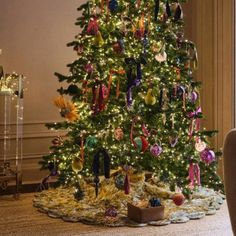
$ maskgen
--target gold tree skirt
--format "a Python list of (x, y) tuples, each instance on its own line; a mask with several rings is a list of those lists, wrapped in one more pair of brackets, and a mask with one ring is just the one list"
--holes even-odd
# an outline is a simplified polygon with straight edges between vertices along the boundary
[[(170, 191), (169, 188), (155, 178), (152, 178), (145, 182), (144, 174), (141, 175), (131, 176), (131, 190), (129, 195), (126, 195), (123, 190), (117, 189), (114, 182), (114, 178), (106, 179), (101, 180), (98, 197), (95, 196), (95, 190), (91, 183), (88, 183), (84, 181), (81, 187), (85, 195), (83, 199), (79, 201), (75, 200), (74, 195), (75, 190), (73, 187), (69, 188), (60, 187), (55, 189), (46, 190), (36, 194), (32, 204), (41, 212), (43, 212), (54, 218), (61, 218), (65, 221), (78, 222), (82, 222), (86, 224), (92, 224), (110, 226), (140, 226), (136, 223), (131, 221), (127, 218), (127, 203), (148, 202), (148, 200), (154, 197), (160, 198), (162, 203), (165, 207), (164, 215), (165, 221), (157, 222), (152, 222), (152, 224), (163, 225), (167, 223), (184, 223), (191, 219), (200, 219), (206, 215), (215, 214), (222, 204), (225, 197), (220, 193), (208, 188), (200, 187), (193, 192), (191, 200), (185, 200), (185, 203), (181, 206), (176, 206), (171, 199), (173, 192)], [(118, 215), (115, 217), (111, 217), (105, 216), (105, 210), (111, 206), (114, 206), (117, 210)]]

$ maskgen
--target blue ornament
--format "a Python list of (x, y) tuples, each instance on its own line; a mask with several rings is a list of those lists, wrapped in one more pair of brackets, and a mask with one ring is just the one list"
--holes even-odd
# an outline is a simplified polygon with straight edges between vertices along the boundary
[(159, 198), (153, 198), (149, 200), (149, 201), (151, 207), (156, 207), (161, 206), (161, 202)]
[(48, 168), (50, 172), (50, 176), (56, 176), (57, 174), (57, 168), (54, 162), (49, 162), (48, 164)]
[(113, 13), (114, 12), (118, 9), (118, 4), (117, 0), (110, 0), (109, 2), (109, 6), (108, 6), (110, 11)]
[(115, 178), (115, 184), (116, 188), (121, 189), (119, 190), (124, 190), (124, 188), (125, 176), (121, 174), (119, 175)]

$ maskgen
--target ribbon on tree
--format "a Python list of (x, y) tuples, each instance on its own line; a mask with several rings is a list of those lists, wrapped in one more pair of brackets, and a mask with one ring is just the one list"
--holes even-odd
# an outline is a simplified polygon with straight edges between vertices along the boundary
[[(105, 90), (105, 86), (104, 88), (101, 82), (100, 85), (96, 86), (98, 85), (94, 85), (92, 89), (93, 98), (92, 99), (92, 109), (94, 112), (94, 114), (96, 114), (104, 110), (105, 108), (105, 97), (106, 99)], [(99, 88), (97, 87), (99, 86)]]
[(143, 51), (144, 55), (145, 57), (147, 53), (148, 40), (147, 35), (147, 31), (145, 30), (143, 41), (144, 53)]
[(101, 0), (100, 9), (101, 7), (101, 12), (103, 12), (104, 8), (104, 0)]
[(141, 4), (141, 0), (137, 0), (137, 5), (136, 3), (137, 8), (140, 8)]
[(155, 4), (154, 17), (155, 22), (157, 22), (158, 16), (160, 5), (160, 1), (159, 0), (155, 0)]
[(170, 6), (168, 1), (166, 1), (166, 13), (168, 17), (171, 17), (171, 11)]
[(198, 107), (196, 111), (188, 113), (188, 117), (191, 119), (191, 122), (189, 130), (189, 137), (191, 140), (192, 136), (195, 126), (196, 124), (196, 129), (197, 131), (200, 130), (200, 119), (198, 117), (199, 114), (203, 112), (202, 111), (201, 107)]
[(87, 98), (88, 88), (88, 81), (86, 80), (85, 79), (82, 83), (83, 92), (84, 98), (83, 97), (84, 102), (87, 102)]
[(193, 163), (191, 162), (189, 166), (189, 175), (190, 185), (192, 188), (193, 186), (194, 188), (196, 181), (198, 186), (202, 185), (201, 184), (200, 177), (200, 168), (198, 164), (197, 163)]
[(134, 117), (132, 121), (130, 136), (131, 143), (133, 144), (135, 148), (139, 149), (140, 148), (140, 151), (145, 152), (149, 145), (147, 139), (146, 141), (146, 137), (150, 135), (149, 132), (145, 126), (143, 122), (142, 124), (142, 128), (143, 136), (140, 136), (139, 139), (140, 140), (142, 145), (141, 146), (141, 147), (138, 147), (138, 145), (136, 141), (137, 141), (135, 137), (135, 140), (133, 136), (134, 132), (134, 128), (135, 124), (137, 121), (137, 117)]
[(177, 75), (177, 79), (180, 80), (181, 78), (181, 70), (177, 67), (173, 68), (175, 69)]
[(98, 195), (98, 191), (99, 185), (100, 179), (99, 181), (100, 165), (100, 160), (101, 154), (104, 160), (103, 164), (104, 166), (104, 177), (108, 179), (109, 177), (110, 179), (110, 157), (108, 153), (105, 149), (99, 149), (94, 156), (93, 163), (93, 167), (92, 165), (94, 176), (95, 174), (94, 180), (95, 186), (95, 190), (96, 198)]
[(101, 82), (99, 89), (98, 103), (96, 104), (98, 104), (99, 112), (104, 110), (105, 108), (104, 97), (105, 99), (104, 91), (102, 83)]
[(175, 11), (174, 20), (177, 21), (181, 19), (182, 14), (182, 10), (180, 4), (178, 4), (176, 10)]
[(163, 89), (160, 90), (159, 103), (159, 110), (161, 111), (162, 110), (163, 100)]
[[(109, 80), (108, 85), (108, 91), (107, 100), (109, 99), (111, 87), (112, 85), (113, 76), (114, 74), (123, 75), (125, 74), (125, 70), (121, 69), (119, 70), (110, 70)], [(118, 78), (117, 82), (116, 91), (116, 98), (118, 98), (120, 93), (120, 82)]]
[[(145, 59), (142, 57), (136, 61), (134, 58), (127, 58), (126, 57), (125, 62), (127, 66), (126, 73), (128, 81), (127, 82), (127, 106), (130, 107), (131, 107), (132, 103), (132, 89), (140, 85), (142, 77), (142, 71), (141, 67), (142, 63), (144, 66), (146, 63)], [(134, 71), (134, 67), (136, 67), (136, 72)]]
[(84, 139), (82, 134), (81, 136), (81, 143), (80, 152), (81, 156), (81, 160), (84, 164)]

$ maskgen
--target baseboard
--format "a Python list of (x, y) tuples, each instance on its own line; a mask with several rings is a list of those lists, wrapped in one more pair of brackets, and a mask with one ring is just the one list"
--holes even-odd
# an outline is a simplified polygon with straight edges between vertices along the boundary
[[(36, 183), (26, 183), (22, 184), (19, 188), (19, 192), (20, 194), (27, 193), (35, 193), (40, 192), (40, 182)], [(14, 195), (15, 193), (15, 185), (10, 185), (4, 190), (0, 188), (0, 196), (7, 195)], [(50, 183), (50, 187), (54, 187), (56, 180), (51, 180)]]

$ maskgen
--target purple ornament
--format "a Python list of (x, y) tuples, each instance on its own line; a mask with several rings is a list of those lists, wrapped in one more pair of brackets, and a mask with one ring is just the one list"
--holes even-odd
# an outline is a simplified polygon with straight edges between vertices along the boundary
[(117, 212), (116, 208), (112, 206), (113, 207), (111, 207), (107, 209), (106, 208), (105, 215), (105, 216), (112, 217), (116, 217), (117, 216)]
[(214, 151), (210, 150), (206, 148), (205, 150), (200, 153), (200, 156), (201, 160), (207, 164), (210, 164), (215, 161), (215, 155)]
[(93, 71), (93, 64), (92, 63), (88, 63), (84, 66), (84, 70), (88, 73), (92, 73)]
[(184, 86), (180, 85), (177, 87), (177, 96), (180, 98), (182, 98), (185, 92), (185, 90)]
[(178, 142), (178, 137), (169, 137), (169, 140), (171, 147), (175, 147)]
[(192, 103), (195, 103), (196, 102), (198, 98), (198, 94), (194, 91), (190, 94), (189, 99)]
[(161, 146), (157, 144), (155, 144), (151, 146), (150, 151), (153, 156), (157, 157), (161, 154), (163, 150)]

